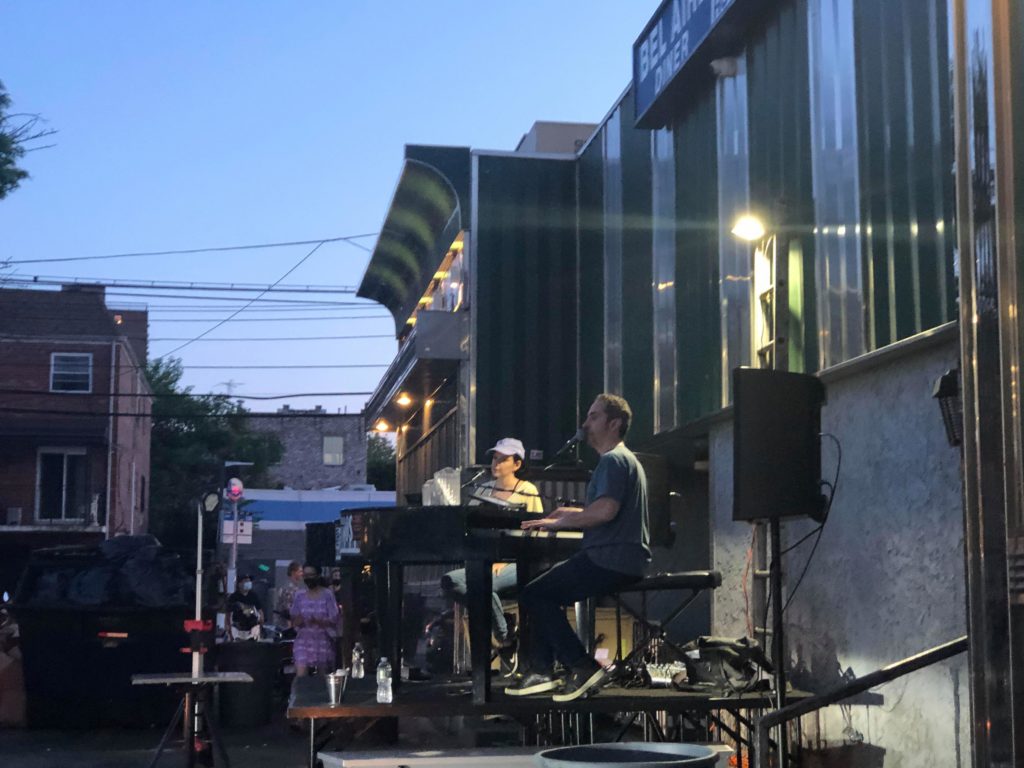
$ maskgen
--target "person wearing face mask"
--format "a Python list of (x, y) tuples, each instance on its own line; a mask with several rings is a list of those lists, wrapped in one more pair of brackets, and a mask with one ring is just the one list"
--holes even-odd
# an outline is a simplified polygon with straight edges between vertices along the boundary
[(264, 621), (264, 617), (261, 600), (252, 590), (253, 582), (251, 575), (243, 575), (239, 580), (237, 589), (229, 596), (228, 605), (233, 633), (244, 639), (259, 639), (260, 628)]
[(315, 567), (307, 565), (303, 568), (303, 579), (307, 590), (296, 593), (290, 611), (292, 624), (297, 630), (293, 651), (297, 676), (306, 676), (314, 669), (322, 673), (334, 671), (336, 664), (336, 642), (338, 635), (338, 609), (334, 594), (331, 590), (323, 586), (321, 577)]
[(274, 614), (278, 628), (284, 631), (290, 630), (292, 626), (290, 614), (290, 609), (296, 593), (304, 588), (302, 563), (293, 560), (287, 567), (287, 581), (278, 591), (274, 609)]

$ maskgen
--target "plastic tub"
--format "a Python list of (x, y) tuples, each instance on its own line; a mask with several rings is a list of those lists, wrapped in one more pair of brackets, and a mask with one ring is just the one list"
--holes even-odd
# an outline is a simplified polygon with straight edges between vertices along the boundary
[(718, 752), (706, 746), (692, 744), (670, 743), (633, 742), (629, 743), (614, 743), (561, 747), (543, 751), (536, 756), (537, 764), (543, 768), (705, 768), (711, 768), (717, 764)]

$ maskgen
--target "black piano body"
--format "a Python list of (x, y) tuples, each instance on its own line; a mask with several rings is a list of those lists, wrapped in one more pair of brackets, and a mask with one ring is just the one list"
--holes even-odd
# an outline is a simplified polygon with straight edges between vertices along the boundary
[(490, 698), (490, 596), (492, 589), (492, 564), (496, 562), (515, 562), (519, 564), (520, 583), (524, 583), (541, 563), (552, 563), (567, 558), (580, 549), (581, 536), (577, 533), (525, 532), (520, 529), (520, 522), (534, 516), (519, 510), (480, 505), (470, 506), (395, 507), (345, 510), (352, 519), (353, 537), (363, 558), (372, 564), (378, 595), (378, 625), (382, 650), (393, 662), (393, 683), (400, 686), (403, 569), (406, 565), (464, 563), (466, 567), (473, 696), (475, 701), (484, 702)]

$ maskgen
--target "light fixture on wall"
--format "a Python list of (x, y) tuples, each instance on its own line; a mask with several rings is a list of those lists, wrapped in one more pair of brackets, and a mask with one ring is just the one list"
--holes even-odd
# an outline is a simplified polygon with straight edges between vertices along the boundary
[(737, 218), (731, 231), (733, 235), (748, 242), (752, 242), (760, 240), (765, 237), (766, 229), (764, 222), (758, 217), (752, 214), (743, 214)]
[(407, 393), (403, 392), (398, 397), (395, 402), (398, 406), (406, 407), (412, 404), (413, 400)]
[(933, 396), (938, 402), (949, 445), (954, 447), (962, 445), (963, 439), (963, 408), (960, 385), (960, 368), (949, 369), (934, 382)]
[(380, 419), (375, 425), (374, 430), (380, 433), (385, 433), (391, 431), (391, 427), (384, 419)]

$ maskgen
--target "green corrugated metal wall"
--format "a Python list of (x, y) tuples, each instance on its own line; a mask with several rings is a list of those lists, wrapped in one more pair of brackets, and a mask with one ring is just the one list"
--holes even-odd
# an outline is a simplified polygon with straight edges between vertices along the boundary
[(652, 245), (651, 131), (634, 128), (633, 96), (630, 90), (622, 101), (623, 238), (622, 259), (622, 371), (623, 395), (633, 410), (633, 420), (629, 436), (632, 443), (648, 438), (653, 432), (653, 381), (654, 375), (653, 352)]
[(747, 52), (751, 207), (768, 217), (769, 227), (781, 225), (799, 242), (790, 253), (794, 255), (802, 252), (803, 284), (790, 292), (791, 300), (802, 295), (804, 306), (790, 306), (793, 323), (789, 329), (789, 370), (815, 371), (818, 361), (814, 299), (814, 219), (810, 129), (807, 10), (805, 0), (781, 3), (777, 14), (768, 19), (748, 43)]
[(577, 390), (576, 165), (570, 161), (479, 155), (478, 161), (478, 227), (475, 233), (477, 302), (476, 423), (477, 462), (485, 460), (484, 451), (504, 436), (520, 437), (528, 449), (542, 449), (548, 457), (576, 430)]
[(581, 422), (594, 396), (604, 390), (604, 241), (602, 136), (600, 131), (579, 158), (577, 165), (579, 202), (578, 222), (579, 230), (579, 321), (580, 328), (579, 351), (580, 366), (577, 423)]
[(677, 409), (679, 425), (720, 410), (721, 401), (721, 340), (719, 302), (719, 272), (716, 111), (715, 91), (709, 88), (704, 94), (695, 95), (693, 107), (673, 125), (676, 163), (676, 212), (677, 222), (676, 271), (678, 376)]
[(945, 0), (860, 0), (854, 18), (855, 30), (862, 229), (866, 297), (868, 302), (868, 344), (872, 350), (955, 318), (955, 285), (953, 274), (954, 218), (953, 159), (946, 6)]

